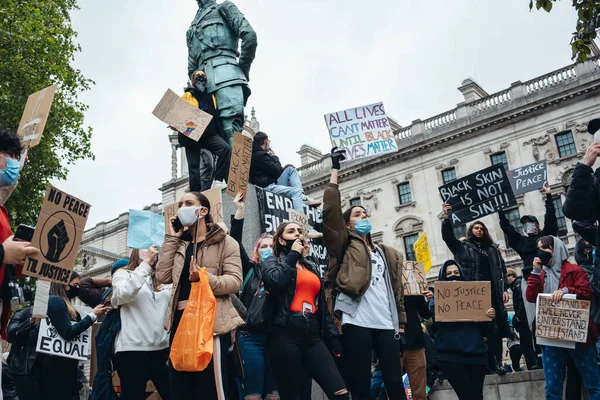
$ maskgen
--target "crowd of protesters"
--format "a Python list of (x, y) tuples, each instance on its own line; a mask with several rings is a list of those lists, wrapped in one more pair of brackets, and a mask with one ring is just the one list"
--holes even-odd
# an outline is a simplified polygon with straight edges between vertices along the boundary
[[(189, 144), (186, 150), (200, 158), (190, 165), (190, 191), (179, 198), (179, 211), (170, 221), (164, 242), (146, 249), (134, 249), (129, 257), (113, 264), (110, 279), (83, 278), (73, 271), (68, 284), (51, 283), (47, 317), (59, 336), (68, 342), (102, 320), (96, 341), (98, 370), (91, 399), (115, 399), (110, 377), (113, 370), (119, 374), (122, 399), (145, 399), (147, 382), (151, 380), (162, 399), (214, 399), (281, 400), (310, 399), (313, 379), (330, 399), (425, 399), (440, 380), (447, 380), (461, 400), (483, 399), (483, 387), (486, 374), (505, 374), (509, 368), (503, 364), (503, 343), (505, 339), (514, 371), (544, 369), (547, 399), (562, 399), (565, 378), (582, 383), (591, 399), (600, 399), (600, 374), (597, 363), (600, 306), (596, 228), (600, 213), (600, 173), (591, 169), (600, 153), (600, 144), (592, 143), (573, 175), (563, 210), (582, 237), (575, 247), (575, 264), (570, 262), (567, 246), (558, 237), (558, 226), (549, 186), (545, 186), (546, 210), (543, 228), (533, 214), (522, 217), (523, 233), (512, 226), (502, 211), (498, 217), (508, 245), (523, 259), (522, 276), (514, 268), (507, 268), (496, 240), (482, 221), (471, 222), (465, 238), (456, 238), (451, 222), (452, 206), (443, 203), (442, 237), (453, 256), (439, 268), (438, 281), (486, 281), (491, 283), (491, 305), (485, 322), (437, 322), (433, 287), (422, 291), (420, 296), (405, 296), (402, 283), (404, 256), (394, 247), (373, 242), (367, 209), (356, 204), (343, 211), (337, 176), (345, 156), (343, 149), (331, 149), (332, 172), (323, 196), (323, 236), (329, 259), (325, 282), (310, 257), (310, 239), (317, 236), (295, 222), (282, 222), (272, 235), (261, 233), (250, 250), (242, 245), (246, 201), (241, 193), (235, 198), (236, 211), (228, 227), (211, 219), (211, 203), (198, 189), (211, 187), (212, 179), (202, 179), (200, 147)], [(25, 258), (39, 251), (28, 242), (13, 240), (6, 209), (0, 205), (0, 257), (1, 333), (12, 344), (8, 360), (9, 381), (2, 388), (13, 387), (18, 400), (67, 400), (80, 399), (81, 371), (76, 360), (36, 352), (40, 320), (33, 317), (32, 306), (13, 312), (8, 284), (19, 279)], [(558, 303), (566, 293), (592, 302), (587, 341), (571, 349), (535, 344), (535, 301), (544, 292)], [(204, 275), (216, 302), (211, 332), (212, 356), (204, 367), (197, 370), (179, 370), (169, 355), (177, 336), (190, 334), (184, 323), (187, 310), (195, 306), (195, 289)], [(265, 133), (258, 132), (254, 139), (250, 182), (290, 198), (295, 209), (321, 204), (305, 195), (295, 167), (282, 167)], [(15, 185), (23, 152), (18, 137), (8, 129), (0, 128), (0, 187)], [(214, 112), (213, 99), (203, 95), (203, 74), (194, 74), (188, 101)], [(230, 157), (215, 127), (217, 177), (225, 179), (221, 157)], [(92, 311), (81, 315), (70, 301), (78, 296)], [(512, 294), (513, 313), (508, 314), (509, 290)]]

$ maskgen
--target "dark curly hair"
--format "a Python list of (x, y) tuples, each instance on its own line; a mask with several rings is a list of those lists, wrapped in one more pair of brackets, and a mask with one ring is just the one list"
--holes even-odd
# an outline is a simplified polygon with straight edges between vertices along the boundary
[(0, 126), (0, 152), (3, 152), (7, 154), (12, 158), (19, 160), (21, 156), (22, 150), (22, 145), (19, 138), (14, 130), (9, 129), (1, 125)]

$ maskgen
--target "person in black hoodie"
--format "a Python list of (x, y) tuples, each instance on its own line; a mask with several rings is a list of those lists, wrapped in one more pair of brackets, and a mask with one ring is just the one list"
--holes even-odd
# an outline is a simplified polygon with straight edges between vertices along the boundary
[(254, 137), (249, 182), (268, 191), (291, 198), (295, 210), (303, 212), (303, 203), (311, 206), (318, 207), (321, 203), (306, 196), (304, 192), (298, 171), (291, 165), (287, 165), (282, 167), (279, 159), (270, 146), (270, 141), (268, 135), (263, 132), (258, 132)]
[(445, 214), (445, 218), (442, 224), (442, 238), (454, 255), (456, 261), (463, 266), (469, 280), (478, 281), (491, 281), (491, 294), (492, 306), (496, 312), (496, 317), (493, 322), (494, 330), (487, 343), (490, 349), (489, 358), (489, 365), (490, 369), (500, 375), (504, 375), (506, 371), (502, 366), (502, 338), (509, 336), (508, 314), (504, 305), (509, 301), (508, 288), (505, 263), (499, 250), (499, 246), (494, 243), (485, 224), (480, 221), (475, 221), (469, 226), (466, 240), (458, 240), (455, 236), (450, 218), (451, 206), (443, 203), (443, 210)]
[(520, 340), (520, 344), (526, 363), (528, 370), (539, 369), (542, 367), (537, 363), (532, 333), (529, 327), (523, 298), (522, 277), (519, 277), (514, 269), (508, 267), (507, 272), (507, 279), (511, 290), (513, 294), (513, 306), (515, 314), (512, 319), (512, 327), (518, 332)]
[(267, 356), (272, 366), (281, 400), (295, 400), (298, 395), (300, 383), (298, 379), (303, 377), (303, 370), (319, 384), (329, 399), (344, 400), (349, 399), (348, 391), (331, 354), (325, 345), (324, 340), (329, 343), (335, 356), (341, 356), (342, 350), (338, 340), (339, 333), (328, 311), (324, 291), (324, 285), (320, 278), (316, 266), (306, 259), (307, 249), (304, 244), (302, 228), (297, 223), (283, 222), (277, 229), (273, 238), (273, 255), (262, 261), (262, 278), (273, 304), (273, 326), (267, 340)]
[(558, 224), (550, 187), (546, 184), (543, 191), (546, 195), (546, 211), (544, 221), (544, 228), (541, 229), (538, 219), (532, 215), (525, 215), (520, 219), (525, 235), (521, 234), (515, 227), (511, 225), (503, 210), (498, 211), (500, 225), (508, 241), (508, 246), (517, 252), (523, 261), (523, 274), (527, 279), (532, 269), (533, 260), (537, 255), (537, 242), (540, 237), (549, 235), (558, 236)]
[[(437, 323), (438, 329), (435, 342), (436, 355), (445, 377), (453, 387), (460, 400), (483, 400), (483, 387), (488, 359), (488, 350), (484, 338), (489, 337), (493, 329), (492, 324), (485, 322), (443, 322)], [(447, 260), (440, 269), (438, 281), (466, 281), (470, 279), (463, 268), (455, 260)], [(429, 308), (435, 319), (435, 302), (433, 296), (429, 302)], [(494, 308), (487, 309), (487, 314), (491, 321), (496, 316)]]

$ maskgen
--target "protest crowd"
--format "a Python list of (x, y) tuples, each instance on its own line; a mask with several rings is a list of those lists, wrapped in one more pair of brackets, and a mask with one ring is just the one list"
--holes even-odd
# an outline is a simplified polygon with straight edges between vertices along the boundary
[[(189, 81), (182, 97), (172, 101), (198, 112), (205, 121), (202, 132), (178, 124), (158, 107), (154, 114), (175, 131), (188, 159), (189, 191), (178, 199), (173, 216), (168, 216), (163, 232), (142, 232), (146, 242), (130, 246), (131, 255), (112, 264), (109, 278), (80, 277), (73, 269), (81, 235), (73, 234), (73, 225), (84, 226), (90, 205), (50, 186), (36, 228), (11, 223), (6, 208), (0, 205), (0, 334), (11, 346), (2, 374), (2, 394), (5, 399), (34, 400), (139, 400), (148, 398), (148, 381), (152, 382), (155, 399), (172, 400), (308, 400), (315, 381), (329, 399), (426, 399), (446, 380), (461, 400), (482, 400), (485, 376), (544, 369), (546, 399), (562, 399), (566, 380), (566, 398), (579, 398), (582, 384), (590, 399), (600, 400), (600, 343), (597, 325), (600, 321), (600, 259), (597, 255), (600, 214), (600, 174), (592, 169), (600, 153), (600, 142), (591, 144), (573, 173), (563, 210), (581, 237), (575, 249), (575, 263), (569, 261), (569, 251), (560, 238), (550, 187), (544, 182), (534, 189), (546, 194), (544, 225), (533, 214), (521, 217), (522, 232), (511, 224), (504, 211), (516, 201), (503, 167), (493, 166), (439, 188), (441, 199), (434, 212), (443, 214), (441, 236), (452, 257), (441, 264), (436, 282), (427, 282), (424, 260), (410, 261), (395, 247), (372, 240), (368, 209), (356, 204), (342, 209), (339, 173), (355, 155), (333, 141), (330, 179), (320, 202), (306, 195), (297, 168), (281, 163), (266, 132), (257, 132), (252, 138), (242, 134), (243, 107), (250, 93), (247, 84), (257, 45), (255, 31), (231, 2), (197, 1), (201, 9), (188, 32)], [(289, 200), (289, 216), (255, 237), (250, 249), (243, 242), (248, 185)], [(7, 189), (15, 186), (31, 145), (13, 127), (0, 127), (0, 186)], [(507, 268), (497, 241), (479, 217), (496, 214), (509, 246), (523, 259), (522, 271)], [(235, 37), (218, 49), (196, 40), (199, 31), (213, 29), (201, 19), (209, 13), (227, 23)], [(215, 220), (213, 191), (226, 191), (235, 205), (235, 213), (223, 221)], [(37, 280), (35, 297), (25, 306), (19, 280), (25, 275)], [(84, 377), (81, 365), (94, 352), (93, 385)], [(489, 186), (469, 193), (470, 180), (484, 177)], [(382, 104), (371, 106), (370, 114), (387, 123)], [(219, 76), (223, 56), (231, 62), (230, 78)], [(466, 237), (457, 237), (453, 226), (468, 222)], [(313, 251), (313, 243), (323, 243), (325, 263)], [(382, 137), (380, 149), (394, 149), (393, 139)], [(51, 212), (73, 215), (73, 223), (50, 216)], [(592, 120), (587, 129), (592, 135), (600, 129), (600, 120)], [(308, 214), (322, 214), (321, 225), (310, 224)], [(503, 342), (510, 352), (511, 366), (503, 362)], [(326, 119), (329, 128), (340, 123), (332, 113)], [(476, 213), (466, 206), (475, 200), (478, 205)], [(76, 297), (88, 307), (75, 308)], [(506, 309), (512, 297), (513, 311)]]

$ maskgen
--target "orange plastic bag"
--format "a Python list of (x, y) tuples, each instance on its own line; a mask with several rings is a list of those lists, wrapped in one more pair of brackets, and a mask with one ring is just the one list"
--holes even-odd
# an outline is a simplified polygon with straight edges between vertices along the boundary
[(205, 268), (200, 268), (199, 273), (200, 281), (191, 283), (191, 292), (171, 346), (170, 359), (175, 371), (194, 372), (203, 371), (211, 361), (213, 353), (213, 334), (216, 309), (216, 301), (209, 284), (209, 279)]

